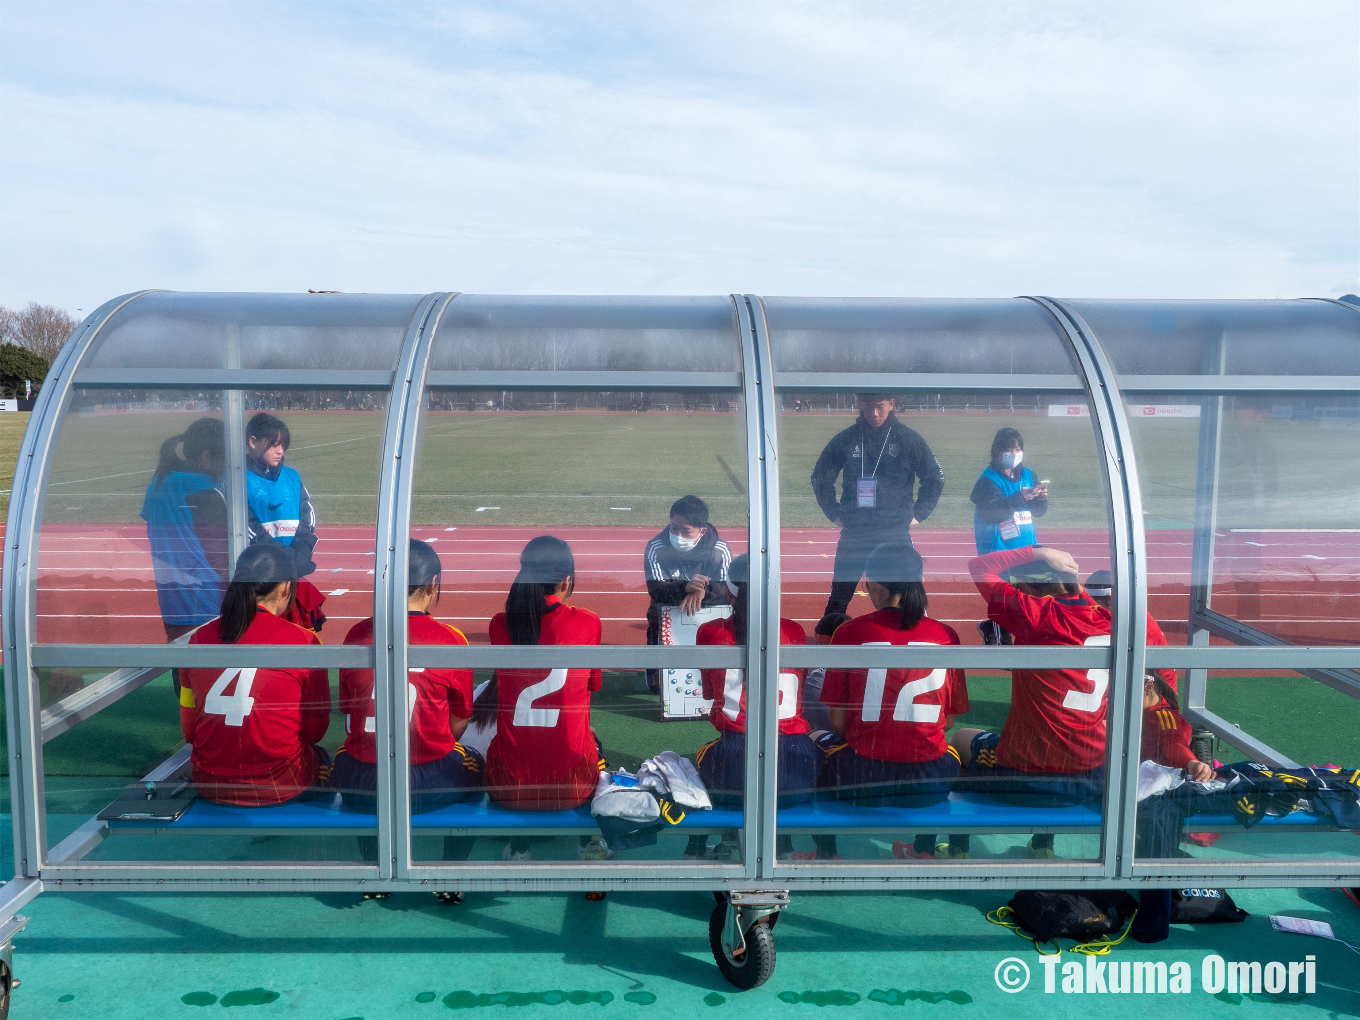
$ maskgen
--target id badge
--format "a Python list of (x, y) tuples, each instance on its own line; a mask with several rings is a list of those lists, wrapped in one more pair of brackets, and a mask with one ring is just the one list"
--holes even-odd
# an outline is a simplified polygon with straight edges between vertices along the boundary
[(1004, 541), (1011, 541), (1017, 539), (1020, 534), (1020, 526), (1018, 520), (1019, 514), (1015, 513), (1009, 518), (1005, 519), (999, 523), (999, 532), (1000, 538)]
[(857, 479), (857, 507), (862, 508), (876, 508), (876, 478), (870, 477)]

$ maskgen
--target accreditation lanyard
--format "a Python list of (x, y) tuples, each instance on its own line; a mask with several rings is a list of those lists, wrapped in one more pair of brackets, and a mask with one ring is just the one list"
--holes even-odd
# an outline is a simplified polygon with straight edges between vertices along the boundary
[(872, 472), (866, 477), (865, 470), (867, 455), (867, 441), (862, 432), (861, 451), (861, 475), (857, 483), (857, 507), (862, 508), (876, 508), (876, 492), (877, 486), (876, 473), (891, 436), (891, 426), (889, 426)]

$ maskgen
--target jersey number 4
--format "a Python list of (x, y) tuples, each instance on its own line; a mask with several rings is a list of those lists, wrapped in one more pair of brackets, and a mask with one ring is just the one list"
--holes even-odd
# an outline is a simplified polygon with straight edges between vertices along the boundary
[[(1063, 707), (1077, 711), (1092, 713), (1101, 711), (1109, 681), (1109, 669), (1091, 669), (1086, 672), (1086, 677), (1094, 686), (1094, 690), (1089, 693), (1076, 690), (1069, 690), (1064, 697)], [(1110, 634), (1093, 636), (1086, 639), (1083, 645), (1088, 646), (1110, 647)]]
[[(257, 668), (235, 668), (226, 670), (217, 678), (208, 692), (204, 706), (204, 713), (223, 716), (224, 726), (241, 727), (253, 709), (254, 699), (249, 695), (257, 672)], [(223, 693), (233, 680), (237, 681), (233, 692), (229, 695)]]
[(560, 713), (558, 708), (534, 707), (533, 702), (563, 689), (566, 685), (568, 669), (554, 669), (542, 680), (528, 686), (522, 690), (516, 700), (513, 725), (520, 727), (552, 728), (557, 725)]
[[(933, 670), (925, 677), (905, 683), (898, 692), (892, 716), (893, 721), (928, 723), (938, 723), (940, 718), (941, 705), (932, 703), (917, 703), (915, 698), (943, 687), (947, 679), (947, 671), (942, 668)], [(886, 686), (887, 668), (876, 668), (867, 670), (862, 716), (863, 722), (876, 722), (880, 720)], [(932, 642), (907, 642), (908, 646), (932, 645)], [(891, 642), (866, 642), (865, 645), (888, 646)]]

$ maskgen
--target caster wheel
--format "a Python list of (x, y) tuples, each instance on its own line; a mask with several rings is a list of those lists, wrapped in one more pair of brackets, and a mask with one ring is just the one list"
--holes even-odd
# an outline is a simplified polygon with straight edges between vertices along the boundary
[(464, 899), (464, 893), (460, 891), (438, 891), (433, 894), (439, 903), (452, 906), (461, 904)]
[(596, 902), (603, 901), (606, 897), (606, 892), (584, 892), (584, 898), (588, 901)]
[(8, 961), (0, 960), (0, 1020), (7, 1020), (10, 1010), (11, 989), (18, 986), (19, 982), (13, 979), (10, 965)]
[(722, 936), (726, 918), (727, 908), (725, 903), (716, 907), (710, 918), (709, 927), (710, 947), (719, 970), (732, 985), (743, 990), (753, 989), (765, 983), (773, 975), (776, 959), (775, 943), (772, 929), (762, 920), (755, 923), (744, 933), (746, 948), (739, 956), (733, 957), (723, 947)]
[(391, 897), (391, 893), (387, 892), (365, 892), (362, 897), (363, 900), (385, 900)]

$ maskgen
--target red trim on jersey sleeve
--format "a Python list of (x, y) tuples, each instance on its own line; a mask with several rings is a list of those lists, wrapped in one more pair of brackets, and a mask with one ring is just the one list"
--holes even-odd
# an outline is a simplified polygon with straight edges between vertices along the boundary
[(1143, 710), (1142, 731), (1140, 744), (1141, 760), (1151, 760), (1169, 767), (1185, 768), (1192, 762), (1198, 760), (1189, 747), (1192, 730), (1190, 724), (1164, 699), (1159, 699), (1156, 704)]

